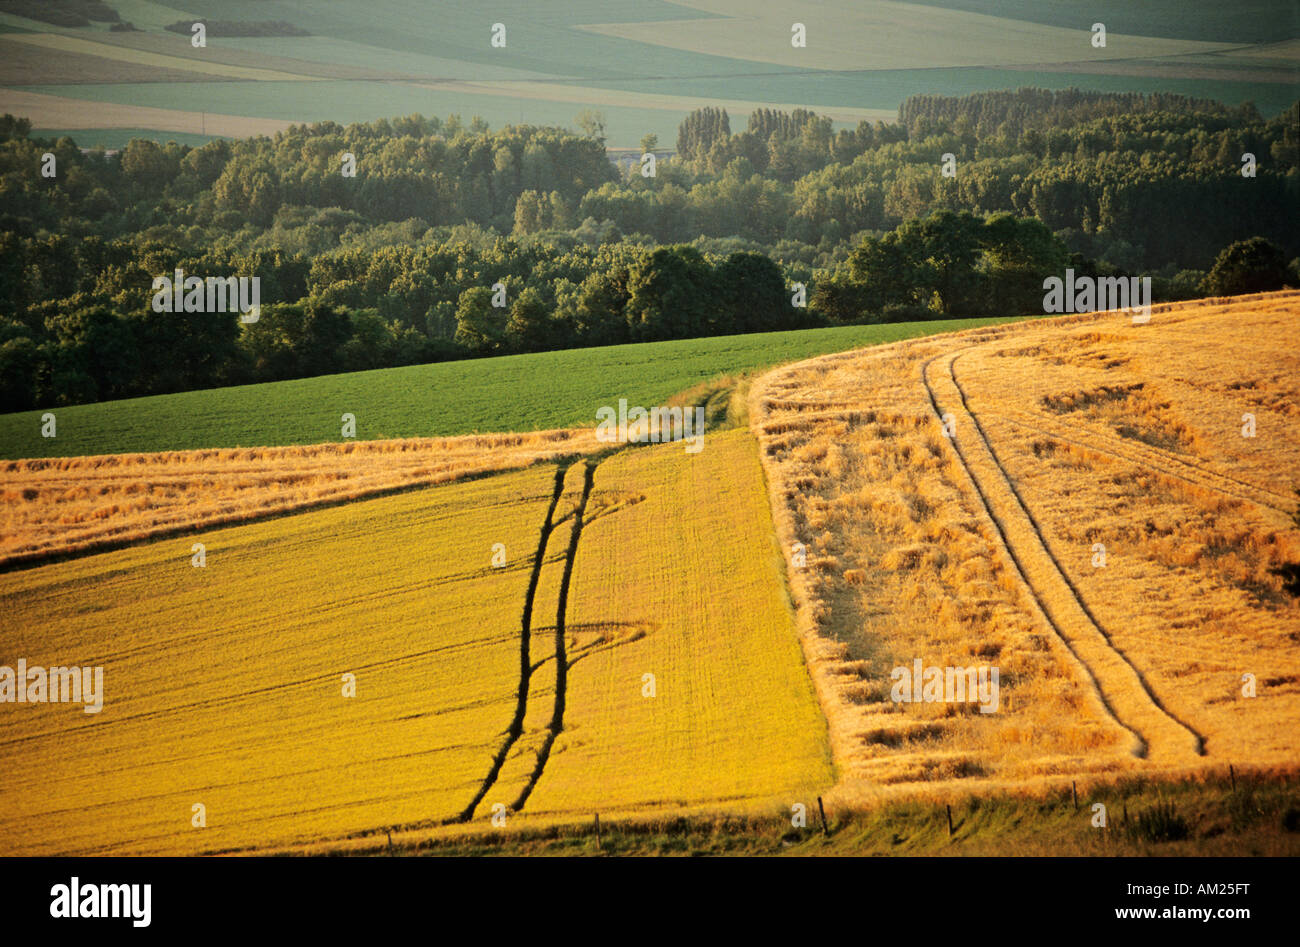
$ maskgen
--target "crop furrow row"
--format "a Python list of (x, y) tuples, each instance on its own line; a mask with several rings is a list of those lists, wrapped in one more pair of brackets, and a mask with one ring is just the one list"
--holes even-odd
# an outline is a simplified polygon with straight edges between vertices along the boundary
[(557, 467), (553, 492), (541, 530), (523, 606), (520, 635), (520, 670), (515, 712), (502, 743), (481, 786), (464, 810), (452, 821), (467, 822), (472, 818), (475, 810), (495, 783), (509, 753), (523, 732), (527, 708), (527, 701), (533, 668), (530, 655), (530, 648), (532, 613), (550, 536), (556, 526), (555, 513), (563, 493), (566, 476), (572, 462), (561, 462)]
[[(1115, 720), (1136, 737), (1135, 755), (1170, 760), (1204, 753), (1202, 737), (1164, 708), (1139, 671), (1118, 648), (1097, 620), (1049, 546), (1040, 527), (993, 448), (987, 433), (972, 410), (953, 367), (962, 352), (947, 355), (942, 381), (950, 386), (957, 405), (976, 436), (971, 450), (963, 449), (955, 435), (951, 440), (958, 457), (982, 501), (1023, 581), (1049, 624), (1086, 671), (1103, 705)], [(924, 363), (922, 376), (936, 415), (943, 417), (929, 368), (938, 357)]]

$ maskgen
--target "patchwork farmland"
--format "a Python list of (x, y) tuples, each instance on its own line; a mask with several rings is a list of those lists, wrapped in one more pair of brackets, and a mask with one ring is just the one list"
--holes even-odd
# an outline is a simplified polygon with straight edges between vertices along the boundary
[(57, 438), (41, 437), (41, 410), (0, 415), (0, 458), (18, 459), (320, 444), (338, 437), (343, 412), (355, 415), (357, 440), (430, 438), (507, 431), (543, 431), (594, 423), (594, 406), (603, 403), (611, 390), (622, 392), (632, 403), (657, 404), (724, 376), (744, 376), (786, 361), (966, 327), (1004, 322), (1005, 317), (848, 326), (621, 345), (454, 361), (61, 407)]
[[(852, 885), (876, 935), (1065, 929), (1078, 938), (1157, 918), (1240, 932), (1293, 912), (1283, 859), (1300, 857), (1300, 13), (1300, 0), (495, 0), (0, 0), (0, 868), (5, 932), (76, 919), (98, 930), (375, 936), (450, 913), (535, 939), (538, 911), (573, 906), (587, 930), (763, 924), (776, 912), (851, 924), (825, 894)], [(700, 860), (705, 855), (801, 857), (798, 880), (771, 865)], [(737, 910), (697, 910), (730, 887), (747, 895)], [(668, 855), (691, 863), (622, 864), (620, 857)], [(516, 856), (583, 856), (538, 866)]]
[[(1209, 780), (1228, 763), (1260, 775), (1295, 767), (1300, 710), (1299, 613), (1272, 570), (1300, 557), (1300, 535), (1291, 519), (1297, 448), (1286, 433), (1298, 400), (1294, 339), (1297, 293), (1156, 307), (1147, 326), (1111, 312), (974, 328), (815, 357), (768, 371), (749, 386), (749, 424), (710, 431), (698, 455), (677, 444), (611, 447), (580, 431), (403, 442), (11, 462), (0, 475), (7, 515), (27, 537), (9, 552), (41, 554), (0, 576), (5, 653), (45, 667), (68, 657), (106, 668), (103, 711), (49, 703), (0, 718), (0, 746), (27, 761), (0, 785), (0, 848), (11, 854), (385, 851), (472, 845), (478, 837), (520, 840), (603, 817), (607, 830), (687, 818), (686, 826), (738, 820), (751, 844), (823, 798), (837, 826), (885, 808), (897, 829), (933, 798), (1047, 799), (1072, 781), (1101, 794), (1134, 777)], [(1002, 669), (998, 712), (984, 716), (973, 704), (896, 702), (889, 671), (919, 659), (932, 666), (993, 663)], [(79, 522), (93, 501), (67, 495), (61, 477), (106, 487), (105, 502), (163, 495), (105, 552)], [(270, 469), (301, 468), (302, 489), (267, 504)], [(880, 839), (870, 832), (827, 842), (874, 850)], [(1062, 830), (1065, 846), (1088, 851), (1088, 829)]]
[[(731, 0), (648, 0), (567, 4), (551, 9), (509, 2), (490, 15), (471, 5), (437, 8), (420, 0), (394, 0), (370, 7), (319, 0), (214, 0), (201, 4), (113, 0), (110, 6), (136, 29), (111, 33), (103, 23), (73, 29), (0, 11), (0, 45), (17, 59), (54, 48), (64, 55), (1, 72), (0, 111), (29, 115), (40, 133), (76, 131), (91, 144), (121, 145), (114, 128), (225, 136), (267, 135), (295, 123), (368, 121), (379, 115), (478, 115), (495, 127), (525, 120), (564, 127), (585, 107), (605, 111), (611, 147), (632, 147), (647, 131), (670, 143), (681, 118), (696, 108), (721, 105), (737, 116), (761, 108), (817, 110), (842, 127), (894, 118), (905, 96), (921, 91), (951, 95), (1030, 84), (1057, 89), (1084, 87), (1211, 96), (1233, 104), (1251, 100), (1267, 113), (1282, 109), (1293, 99), (1295, 58), (1283, 32), (1294, 11), (1287, 3), (1255, 3), (1224, 17), (1209, 4), (1169, 13), (1169, 5), (1094, 4), (1092, 18), (1115, 24), (1105, 48), (1079, 47), (1080, 20), (1067, 6), (1016, 4), (1013, 12), (985, 2), (836, 0), (800, 11), (812, 48), (791, 45), (792, 11)], [(195, 16), (288, 23), (293, 35), (214, 37), (202, 51), (167, 26)], [(508, 27), (504, 48), (488, 43), (494, 21)]]

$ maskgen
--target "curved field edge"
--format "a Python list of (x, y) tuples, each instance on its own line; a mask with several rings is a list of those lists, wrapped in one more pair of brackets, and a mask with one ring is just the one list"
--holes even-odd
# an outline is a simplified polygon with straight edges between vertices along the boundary
[[(611, 346), (444, 362), (54, 408), (0, 415), (0, 460), (220, 448), (288, 446), (339, 441), (345, 412), (354, 416), (358, 441), (450, 436), (486, 432), (525, 432), (596, 424), (595, 410), (625, 397), (630, 405), (659, 406), (677, 393), (720, 376), (747, 373), (815, 355), (1014, 319), (977, 319), (837, 327)], [(56, 437), (42, 437), (43, 414), (56, 415)]]
[[(189, 539), (152, 543), (0, 576), (1, 632), (12, 653), (42, 667), (73, 662), (105, 666), (105, 709), (93, 717), (54, 703), (0, 713), (0, 746), (22, 754), (27, 764), (0, 786), (0, 848), (11, 854), (116, 852), (201, 853), (255, 851), (380, 833), (435, 832), (472, 802), (502, 744), (519, 691), (520, 614), (534, 575), (526, 702), (520, 725), (470, 824), (485, 828), (500, 803), (511, 821), (574, 817), (591, 809), (649, 816), (720, 807), (744, 812), (813, 800), (833, 780), (825, 729), (794, 635), (752, 435), (735, 429), (710, 435), (699, 455), (667, 443), (570, 465), (559, 495), (554, 464), (203, 533), (207, 565), (193, 568)], [(342, 673), (356, 673), (356, 698), (339, 693)], [(195, 803), (206, 806), (206, 827), (190, 823)], [(497, 541), (505, 545), (505, 566), (489, 565)], [(547, 521), (558, 527), (549, 544), (537, 540)], [(555, 715), (557, 684), (564, 686), (565, 712)], [(570, 526), (582, 510), (581, 537)]]
[[(541, 467), (205, 533), (205, 565), (193, 566), (189, 539), (152, 543), (0, 576), (0, 631), (7, 653), (37, 666), (103, 666), (103, 710), (88, 716), (73, 704), (0, 705), (0, 745), (26, 762), (0, 785), (0, 846), (9, 854), (147, 852), (187, 854), (451, 815), (468, 801), (511, 708), (515, 669), (512, 648), (527, 577), (527, 556), (551, 490), (551, 473)], [(492, 543), (507, 548), (506, 567), (491, 568)], [(190, 822), (194, 804), (205, 806), (206, 826)]]
[[(1044, 686), (1026, 696), (1043, 704), (1069, 698), (1060, 709), (1068, 718), (1096, 720), (1096, 734), (1082, 741), (1075, 732), (1057, 734), (1066, 754), (1006, 773), (1024, 733), (962, 722), (961, 715), (900, 713), (878, 681), (890, 665), (891, 633), (874, 621), (869, 595), (884, 601), (893, 625), (918, 618), (918, 627), (952, 627), (958, 665), (1003, 652), (1001, 663), (1024, 660), (1024, 644), (1045, 639), (1032, 615), (1037, 588), (1005, 560), (1003, 542), (952, 458), (976, 431), (958, 426), (955, 438), (942, 438), (936, 404), (917, 395), (924, 385), (921, 364), (979, 343), (1004, 351), (1013, 340), (1051, 359), (1091, 359), (1113, 369), (1119, 315), (1096, 313), (1043, 321), (1030, 326), (980, 330), (854, 353), (820, 357), (779, 368), (753, 382), (749, 411), (772, 487), (771, 498), (798, 612), (802, 640), (830, 725), (837, 763), (845, 779), (835, 792), (859, 800), (894, 790), (894, 783), (959, 786), (1045, 779), (1057, 774), (1132, 768), (1137, 762), (1122, 751), (1123, 737), (1058, 652), (1056, 695)], [(1132, 329), (1150, 347), (1164, 315), (1174, 320), (1230, 318), (1232, 307), (1263, 307), (1285, 313), (1297, 294), (1281, 293), (1155, 307), (1152, 325)], [(1018, 377), (989, 374), (982, 417), (1000, 419), (1021, 390), (1032, 391), (1045, 368)], [(844, 634), (857, 606), (871, 648), (849, 651)], [(1256, 756), (1243, 745), (1227, 751), (1237, 764), (1295, 762), (1294, 754)], [(909, 656), (941, 651), (942, 635), (911, 635)], [(888, 528), (862, 530), (849, 544), (829, 532), (847, 523), (883, 523)], [(893, 576), (932, 574), (942, 581), (910, 590)], [(1060, 473), (1040, 478), (1043, 492), (1029, 506), (1048, 503)], [(1055, 713), (1031, 716), (1030, 731), (1052, 728)], [(798, 567), (790, 550), (800, 540), (807, 545), (807, 568)], [(1046, 344), (1058, 329), (1081, 336), (1076, 354), (1067, 338)], [(1270, 694), (1283, 695), (1293, 677), (1269, 678)], [(1251, 358), (1242, 372), (1286, 371)], [(1285, 553), (1285, 534), (1270, 540), (1276, 521), (1262, 539)], [(950, 609), (942, 600), (949, 584), (961, 592)], [(934, 511), (965, 505), (960, 515), (935, 517)], [(944, 557), (936, 551), (963, 567), (944, 575)], [(1075, 509), (1071, 523), (1087, 523), (1089, 514)], [(1000, 598), (1006, 601), (991, 614), (982, 604)], [(1284, 336), (1264, 332), (1286, 353)], [(1093, 478), (1109, 483), (1114, 471), (1102, 471)], [(1132, 359), (1138, 368), (1160, 353)], [(1018, 623), (1024, 628), (1019, 637), (1006, 631)], [(1032, 454), (1047, 450), (1037, 440)], [(1071, 435), (1083, 436), (1076, 421)]]
[(0, 540), (0, 572), (199, 531), (273, 517), (429, 485), (467, 479), (599, 450), (593, 428), (572, 430), (383, 441), (359, 441), (305, 446), (225, 449), (0, 461), (0, 512), (5, 529)]

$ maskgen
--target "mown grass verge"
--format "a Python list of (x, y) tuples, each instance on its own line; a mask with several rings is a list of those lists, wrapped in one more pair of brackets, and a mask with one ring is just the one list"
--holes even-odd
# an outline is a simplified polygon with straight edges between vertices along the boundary
[[(824, 833), (815, 807), (807, 812), (806, 827), (793, 828), (789, 814), (773, 812), (770, 817), (716, 815), (602, 821), (598, 833), (594, 816), (576, 823), (506, 829), (392, 842), (380, 835), (373, 846), (350, 849), (350, 854), (410, 856), (556, 855), (560, 856), (741, 855), (864, 856), (869, 855), (944, 856), (1300, 856), (1300, 788), (1295, 773), (1248, 776), (1237, 772), (1235, 790), (1227, 774), (1180, 782), (1147, 777), (1131, 778), (1090, 790), (1080, 790), (1077, 810), (1069, 787), (1037, 798), (1011, 793), (968, 797), (951, 802), (953, 833), (949, 836), (947, 804), (930, 801), (897, 801), (869, 810), (828, 812), (828, 833)], [(1107, 827), (1093, 827), (1095, 803), (1107, 806)]]

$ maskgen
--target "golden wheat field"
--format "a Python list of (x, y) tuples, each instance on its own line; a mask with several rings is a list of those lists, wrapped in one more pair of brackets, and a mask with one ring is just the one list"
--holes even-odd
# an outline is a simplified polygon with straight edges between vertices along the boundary
[[(745, 809), (754, 801), (768, 801), (788, 813), (792, 802), (809, 803), (832, 779), (825, 727), (795, 637), (753, 438), (747, 431), (713, 433), (698, 456), (671, 444), (622, 452), (597, 465), (570, 593), (571, 629), (582, 648), (570, 673), (564, 729), (531, 804), (539, 812), (689, 808), (701, 804)], [(646, 675), (653, 675), (654, 697), (646, 696)]]
[[(0, 846), (12, 854), (218, 851), (456, 815), (469, 802), (512, 710), (520, 607), (528, 584), (530, 555), (552, 492), (553, 472), (540, 468), (205, 533), (206, 566), (191, 565), (189, 536), (17, 572), (0, 578), (7, 663), (22, 655), (33, 665), (104, 666), (104, 710), (87, 716), (78, 705), (46, 704), (3, 715), (5, 757), (22, 759), (0, 786)], [(492, 569), (490, 546), (498, 541), (506, 546), (507, 566)], [(193, 805), (206, 806), (206, 828), (192, 828)], [(343, 674), (355, 674), (355, 697), (345, 697)]]
[[(1118, 313), (1095, 313), (976, 329), (821, 357), (776, 369), (749, 384), (747, 428), (711, 431), (698, 454), (681, 443), (609, 448), (584, 431), (7, 462), (2, 468), (7, 572), (0, 575), (0, 665), (104, 667), (103, 711), (47, 702), (0, 714), (0, 749), (10, 764), (0, 785), (0, 851), (15, 854), (373, 851), (498, 827), (544, 827), (601, 817), (625, 821), (691, 813), (789, 819), (793, 804), (857, 808), (885, 798), (1009, 787), (1034, 794), (1064, 778), (1097, 782), (1146, 772), (1172, 778), (1224, 766), (1293, 768), (1300, 760), (1300, 609), (1273, 569), (1300, 559), (1294, 512), (1300, 478), (1299, 292), (1157, 307), (1146, 325)], [(926, 667), (997, 667), (1000, 684), (992, 713), (972, 701), (897, 701), (894, 673), (919, 661)]]
[(0, 567), (110, 547), (176, 532), (229, 524), (326, 503), (335, 503), (416, 485), (441, 483), (591, 451), (597, 445), (591, 428), (524, 433), (332, 443), (302, 446), (219, 449), (7, 461), (0, 463)]
[[(363, 845), (378, 832), (408, 839), (460, 823), (486, 825), (493, 814), (527, 820), (689, 808), (767, 808), (808, 801), (833, 780), (825, 730), (794, 634), (752, 435), (740, 430), (714, 435), (698, 456), (669, 444), (430, 487), (28, 568), (0, 576), (0, 663), (103, 665), (104, 709), (89, 716), (76, 704), (39, 704), (0, 716), (0, 743), (7, 759), (21, 759), (0, 784), (0, 849), (10, 854), (193, 853)], [(201, 569), (190, 558), (195, 538), (207, 547)]]
[[(841, 777), (836, 799), (853, 804), (891, 787), (921, 788), (987, 781), (1033, 783), (1057, 775), (1250, 764), (1293, 765), (1300, 760), (1300, 610), (1270, 569), (1300, 559), (1300, 535), (1291, 519), (1300, 475), (1294, 420), (1300, 408), (1300, 293), (1160, 306), (1145, 325), (1119, 313), (1099, 313), (988, 328), (814, 359), (773, 371), (752, 386), (750, 400), (808, 660), (827, 717)], [(998, 712), (982, 716), (971, 703), (892, 701), (891, 670), (918, 660), (929, 666), (996, 665), (1002, 673)]]

